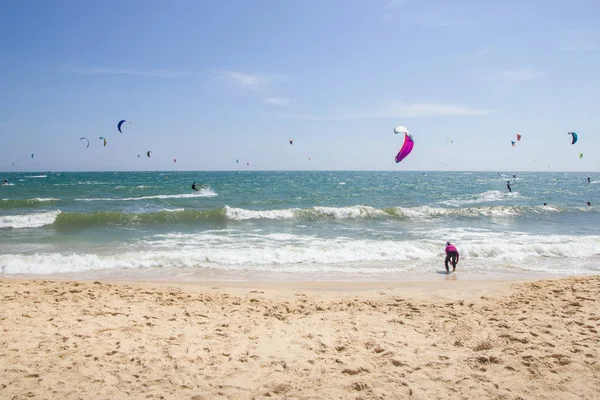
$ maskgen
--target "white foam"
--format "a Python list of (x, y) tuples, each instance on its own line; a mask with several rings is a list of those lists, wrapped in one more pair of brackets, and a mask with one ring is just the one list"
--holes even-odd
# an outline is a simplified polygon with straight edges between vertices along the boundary
[(259, 219), (289, 219), (294, 218), (294, 209), (272, 210), (259, 211), (242, 209), (240, 208), (233, 208), (225, 205), (225, 212), (228, 219), (240, 221), (240, 220)]
[(385, 215), (385, 211), (368, 206), (352, 206), (350, 207), (314, 207), (314, 211), (315, 210), (320, 213), (337, 219), (354, 218), (368, 218), (372, 217)]
[(0, 228), (12, 228), (16, 229), (23, 228), (36, 228), (52, 224), (61, 211), (57, 211), (53, 211), (41, 213), (37, 213), (21, 215), (14, 215), (0, 216)]
[(169, 195), (141, 196), (143, 197), (117, 198), (100, 198), (78, 199), (74, 199), (77, 201), (134, 201), (152, 199), (175, 199), (188, 198), (207, 197), (211, 197), (219, 195), (213, 191), (209, 188), (204, 188), (206, 189), (202, 189), (196, 193)]
[(25, 178), (45, 178), (48, 176), (46, 175), (36, 175), (32, 176), (25, 176)]

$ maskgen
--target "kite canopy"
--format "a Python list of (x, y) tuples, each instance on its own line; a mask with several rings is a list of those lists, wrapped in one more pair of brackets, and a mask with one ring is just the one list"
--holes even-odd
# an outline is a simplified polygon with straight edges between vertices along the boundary
[(514, 148), (516, 143), (515, 141), (511, 141), (511, 144)]
[(395, 162), (398, 163), (400, 162), (410, 154), (414, 146), (414, 142), (412, 137), (406, 128), (403, 127), (396, 127), (394, 131), (396, 132), (398, 128), (403, 128), (402, 133), (403, 131), (405, 135), (404, 142), (401, 148), (395, 158)]
[(289, 142), (291, 146), (293, 143), (293, 139), (290, 139)]
[(152, 151), (147, 151), (147, 153), (146, 153), (148, 158), (150, 158), (150, 155)]
[(583, 157), (583, 153), (579, 153), (579, 158), (581, 159)]
[(173, 159), (175, 163), (177, 162), (176, 158)]
[(34, 154), (30, 154), (32, 155), (29, 157), (34, 158)]
[(521, 139), (521, 134), (519, 133), (517, 133), (517, 141), (520, 141)]
[(236, 159), (236, 163), (239, 163), (239, 159)]
[(447, 139), (450, 140), (451, 143), (453, 143), (453, 139), (452, 138), (448, 136)]
[(104, 142), (104, 144), (102, 145), (106, 146), (107, 144), (107, 140), (103, 137), (99, 137), (99, 140), (103, 140)]
[(78, 140), (85, 140), (87, 141), (87, 145), (86, 148), (90, 147), (89, 146), (89, 140), (87, 138), (83, 137), (82, 137)]
[(572, 143), (570, 144), (575, 144), (577, 142), (578, 138), (577, 134), (574, 132), (569, 132), (566, 134), (571, 134), (572, 136)]
[(397, 126), (394, 128), (394, 132), (395, 134), (402, 133), (409, 133), (408, 129), (406, 127), (402, 126)]
[(122, 132), (121, 128), (122, 124), (127, 123), (131, 124), (131, 122), (127, 120), (122, 120), (117, 124), (119, 125), (117, 125), (119, 132), (123, 133)]

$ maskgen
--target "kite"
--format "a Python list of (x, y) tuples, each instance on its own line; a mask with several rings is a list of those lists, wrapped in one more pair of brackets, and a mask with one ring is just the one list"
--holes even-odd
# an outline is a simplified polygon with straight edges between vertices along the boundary
[(32, 153), (30, 157), (33, 159), (34, 158), (34, 154)]
[(139, 154), (138, 153), (137, 158), (140, 158), (141, 154)]
[(307, 159), (310, 161), (312, 161), (312, 158), (310, 157)]
[(581, 159), (583, 157), (583, 153), (579, 153), (579, 158)]
[(248, 162), (245, 164), (248, 166), (251, 164)]
[(511, 144), (514, 148), (516, 143), (515, 141), (511, 141)]
[(519, 133), (517, 133), (517, 141), (520, 141), (521, 139), (521, 134)]
[(574, 132), (569, 132), (566, 134), (571, 134), (572, 136), (572, 143), (570, 144), (575, 144), (577, 142), (578, 138), (577, 134)]
[(117, 124), (119, 125), (117, 125), (119, 132), (123, 133), (122, 132), (121, 128), (122, 124), (127, 123), (131, 124), (131, 122), (127, 120), (122, 120)]
[(239, 163), (239, 159), (236, 159), (236, 163)]
[(90, 147), (89, 146), (89, 140), (87, 138), (83, 137), (82, 137), (78, 140), (85, 140), (87, 141), (87, 145), (86, 148)]
[(99, 137), (99, 140), (103, 140), (104, 142), (104, 146), (108, 145), (107, 144), (107, 140), (103, 137)]
[(175, 157), (174, 159), (173, 159), (176, 164), (177, 162), (176, 158)]
[(398, 163), (402, 161), (406, 157), (410, 154), (414, 146), (414, 142), (412, 137), (408, 130), (403, 126), (396, 126), (394, 129), (394, 133), (397, 134), (403, 132), (405, 136), (403, 145), (402, 146), (395, 158), (395, 162)]
[(148, 158), (150, 158), (150, 155), (152, 151), (147, 151), (147, 153), (146, 153)]
[(293, 145), (293, 139), (290, 139), (289, 141), (290, 145)]
[(451, 143), (453, 143), (453, 139), (452, 138), (448, 136), (447, 139), (450, 140)]

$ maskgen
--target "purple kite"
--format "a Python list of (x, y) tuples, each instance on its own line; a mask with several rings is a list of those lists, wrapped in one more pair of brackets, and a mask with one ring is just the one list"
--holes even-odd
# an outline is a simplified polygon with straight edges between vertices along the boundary
[(414, 142), (412, 137), (409, 132), (405, 127), (401, 126), (397, 126), (394, 130), (395, 134), (402, 132), (405, 134), (404, 142), (400, 150), (395, 158), (395, 162), (398, 163), (402, 161), (406, 157), (410, 154), (414, 146)]

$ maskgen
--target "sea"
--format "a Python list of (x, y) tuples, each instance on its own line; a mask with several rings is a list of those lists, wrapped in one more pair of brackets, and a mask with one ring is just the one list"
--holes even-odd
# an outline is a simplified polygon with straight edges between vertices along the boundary
[[(455, 244), (461, 255), (455, 276), (466, 279), (487, 279), (525, 277), (552, 277), (600, 273), (600, 173), (523, 172), (499, 172), (250, 171), (200, 172), (92, 172), (0, 173), (10, 184), (0, 186), (0, 270), (2, 276), (23, 276), (185, 281), (203, 280), (266, 281), (365, 281), (445, 279), (444, 248), (447, 241)], [(190, 189), (196, 181), (199, 191)]]

